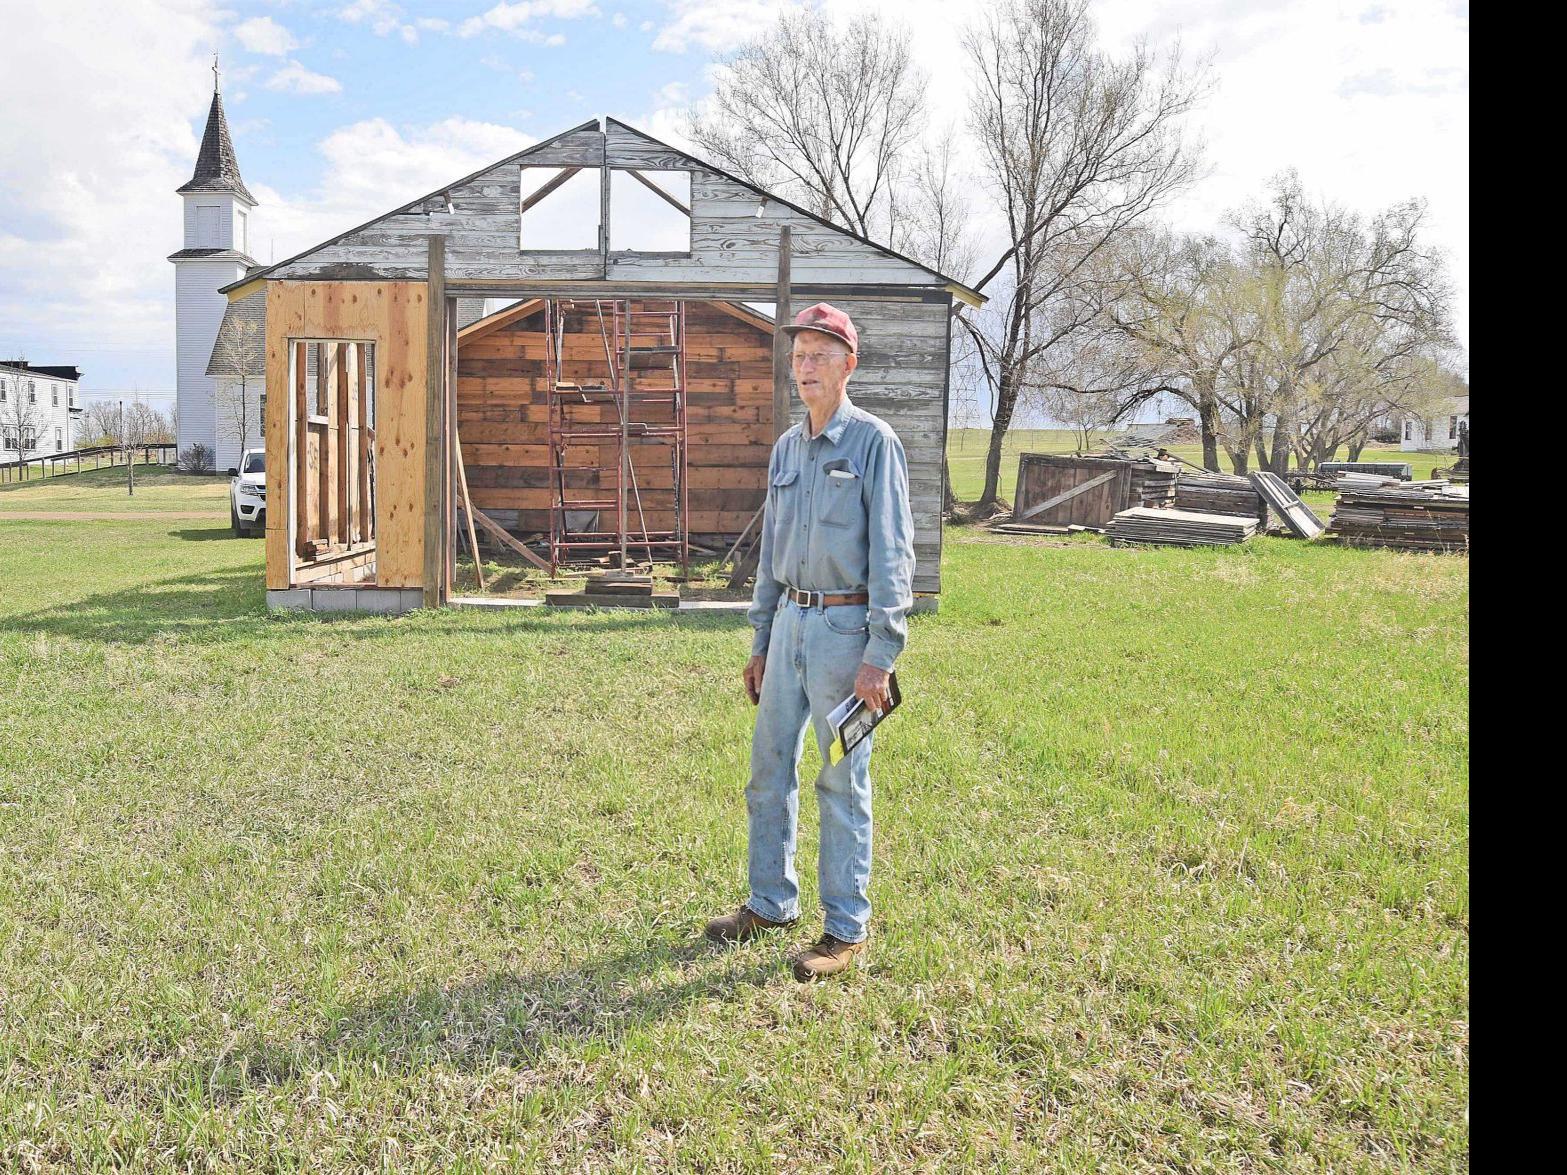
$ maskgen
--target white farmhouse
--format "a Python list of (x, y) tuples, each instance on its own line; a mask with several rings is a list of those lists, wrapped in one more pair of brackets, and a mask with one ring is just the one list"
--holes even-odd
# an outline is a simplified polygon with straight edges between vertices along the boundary
[(0, 361), (0, 463), (72, 450), (77, 444), (78, 423), (84, 412), (78, 393), (79, 371), (75, 366), (39, 366), (23, 360)]
[(218, 289), (240, 278), (254, 263), (248, 252), (249, 218), (257, 203), (242, 181), (220, 95), (215, 87), (193, 178), (177, 190), (184, 200), (184, 247), (168, 258), (176, 267), (176, 303), (178, 451), (183, 458), (192, 445), (202, 445), (215, 461), (220, 449), (220, 415), (214, 378), (207, 373), (219, 327), (229, 303)]
[(1469, 422), (1469, 395), (1453, 397), (1445, 406), (1446, 411), (1425, 419), (1410, 416), (1403, 419), (1400, 436), (1400, 448), (1404, 451), (1451, 451), (1457, 449), (1461, 431), (1466, 430)]

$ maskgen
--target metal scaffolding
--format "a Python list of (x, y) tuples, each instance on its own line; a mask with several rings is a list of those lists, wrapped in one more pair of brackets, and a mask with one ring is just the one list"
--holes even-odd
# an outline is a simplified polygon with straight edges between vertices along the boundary
[[(549, 400), (549, 440), (552, 495), (550, 557), (553, 570), (572, 563), (600, 563), (605, 557), (624, 570), (645, 556), (645, 562), (678, 561), (684, 574), (689, 571), (687, 456), (686, 332), (684, 303), (677, 300), (546, 299), (546, 371)], [(607, 379), (579, 382), (565, 378), (565, 372), (601, 362)], [(649, 529), (648, 518), (672, 521), (672, 526)]]

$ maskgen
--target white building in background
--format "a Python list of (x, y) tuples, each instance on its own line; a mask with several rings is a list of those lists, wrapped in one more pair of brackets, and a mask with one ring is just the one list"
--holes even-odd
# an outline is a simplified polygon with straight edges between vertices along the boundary
[[(265, 320), (266, 292), (262, 290), (227, 304), (218, 333), (220, 341), (214, 345), (204, 373), (213, 380), (213, 403), (216, 416), (215, 469), (219, 472), (239, 468), (243, 450), (264, 447), (263, 412), (265, 384)], [(232, 340), (227, 347), (221, 342), (226, 332)]]
[(1461, 430), (1466, 429), (1469, 421), (1469, 395), (1452, 398), (1446, 406), (1447, 411), (1427, 419), (1406, 416), (1402, 423), (1399, 448), (1404, 451), (1451, 451), (1457, 448)]
[[(249, 218), (257, 203), (241, 179), (219, 92), (215, 88), (193, 178), (177, 190), (184, 200), (184, 247), (168, 258), (176, 267), (176, 307), (178, 450), (182, 457), (192, 445), (199, 444), (216, 457), (220, 444), (216, 380), (207, 374), (215, 340), (229, 301), (218, 289), (241, 278), (254, 263), (248, 252)], [(215, 469), (226, 468), (215, 460)]]
[(23, 360), (0, 361), (0, 462), (64, 452), (76, 447), (80, 420), (84, 412), (77, 390), (81, 374), (75, 366), (39, 366)]

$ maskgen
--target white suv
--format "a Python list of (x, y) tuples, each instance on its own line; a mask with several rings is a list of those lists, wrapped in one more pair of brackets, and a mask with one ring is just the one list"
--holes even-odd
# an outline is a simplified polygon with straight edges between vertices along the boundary
[(265, 450), (258, 448), (244, 451), (238, 469), (232, 478), (230, 491), (232, 528), (235, 536), (244, 536), (264, 531), (266, 499)]

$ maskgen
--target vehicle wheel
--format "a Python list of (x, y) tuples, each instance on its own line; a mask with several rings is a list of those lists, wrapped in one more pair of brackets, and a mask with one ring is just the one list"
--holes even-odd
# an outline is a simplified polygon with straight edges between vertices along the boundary
[(231, 525), (233, 533), (236, 537), (246, 537), (248, 532), (241, 522), (236, 510), (231, 504)]

